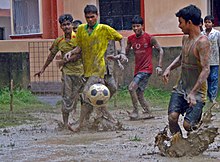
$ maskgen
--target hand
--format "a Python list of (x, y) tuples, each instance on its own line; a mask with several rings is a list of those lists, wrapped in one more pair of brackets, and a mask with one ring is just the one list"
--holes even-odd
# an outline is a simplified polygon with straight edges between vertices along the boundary
[(190, 107), (192, 107), (194, 104), (195, 106), (197, 102), (196, 101), (195, 94), (190, 92), (188, 96), (187, 97), (187, 102), (188, 102)]
[(62, 56), (60, 55), (56, 55), (55, 58), (57, 60), (61, 60), (62, 58)]
[(63, 60), (58, 60), (57, 59), (56, 64), (59, 69), (62, 69), (63, 65), (64, 67), (65, 61)]
[(124, 67), (119, 60), (117, 60), (118, 65), (122, 71), (123, 69), (124, 71)]
[(128, 62), (128, 59), (125, 54), (119, 54), (118, 57), (119, 55), (119, 60), (123, 63), (124, 62)]
[(162, 77), (163, 77), (163, 81), (166, 85), (168, 83), (170, 74), (170, 70), (168, 69), (166, 69), (163, 74)]
[(161, 67), (157, 66), (156, 70), (156, 74), (159, 76), (161, 76), (162, 72), (163, 71)]
[(42, 69), (42, 70), (34, 74), (34, 77), (38, 76), (39, 77), (42, 75), (45, 70), (46, 69)]
[(106, 58), (108, 60), (113, 60), (117, 59), (116, 56), (112, 55), (107, 55)]
[(64, 59), (68, 61), (70, 58), (72, 54), (70, 50), (69, 52), (68, 52), (64, 55)]

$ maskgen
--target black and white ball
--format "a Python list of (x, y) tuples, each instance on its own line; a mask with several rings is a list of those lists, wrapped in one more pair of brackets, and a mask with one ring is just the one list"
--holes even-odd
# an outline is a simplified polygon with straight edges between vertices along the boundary
[(110, 97), (110, 92), (109, 90), (105, 85), (101, 84), (93, 84), (89, 89), (88, 93), (87, 94), (88, 99), (91, 105), (96, 106), (94, 107), (99, 107), (105, 105), (108, 101)]

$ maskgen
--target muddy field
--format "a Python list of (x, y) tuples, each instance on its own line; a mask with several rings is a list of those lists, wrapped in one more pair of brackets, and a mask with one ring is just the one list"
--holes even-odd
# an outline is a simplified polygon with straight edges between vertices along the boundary
[[(61, 119), (60, 110), (57, 108), (55, 113), (44, 113), (32, 114), (35, 116), (40, 117), (41, 120), (32, 125), (23, 125), (16, 127), (8, 128), (0, 130), (0, 161), (5, 162), (17, 162), (21, 161), (28, 162), (42, 162), (46, 161), (51, 162), (83, 161), (88, 162), (94, 162), (98, 161), (103, 162), (113, 161), (118, 162), (143, 162), (195, 162), (220, 162), (220, 135), (217, 136), (215, 140), (204, 153), (198, 156), (175, 158), (165, 157), (161, 155), (158, 148), (154, 146), (155, 137), (159, 131), (163, 129), (167, 123), (167, 113), (165, 110), (158, 108), (153, 108), (153, 113), (156, 117), (153, 119), (134, 121), (129, 120), (125, 111), (120, 109), (112, 112), (115, 117), (123, 123), (124, 130), (99, 132), (90, 130), (84, 130), (78, 133), (74, 133), (60, 128), (60, 123)], [(220, 114), (219, 110), (214, 111), (213, 124), (218, 127), (220, 126)], [(74, 118), (78, 117), (71, 115), (71, 121), (74, 127), (76, 126)]]

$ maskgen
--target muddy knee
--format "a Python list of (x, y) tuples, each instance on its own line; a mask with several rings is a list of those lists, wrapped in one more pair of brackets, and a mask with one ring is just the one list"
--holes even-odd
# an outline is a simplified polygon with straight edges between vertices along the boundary
[(176, 114), (172, 113), (168, 115), (168, 119), (169, 123), (178, 123), (178, 116)]
[(79, 126), (81, 127), (84, 121), (85, 120), (89, 120), (90, 114), (92, 113), (93, 109), (93, 108), (90, 104), (84, 103), (82, 105), (81, 103), (81, 108), (79, 122)]
[(128, 89), (129, 93), (133, 93), (137, 91), (133, 88), (129, 86)]
[(168, 118), (170, 131), (172, 134), (177, 134), (175, 133), (180, 132), (182, 135), (182, 132), (179, 126), (178, 122), (179, 114), (175, 112), (174, 112), (170, 114), (169, 114)]
[(192, 131), (192, 126), (188, 121), (184, 120), (183, 125), (184, 129), (187, 131)]

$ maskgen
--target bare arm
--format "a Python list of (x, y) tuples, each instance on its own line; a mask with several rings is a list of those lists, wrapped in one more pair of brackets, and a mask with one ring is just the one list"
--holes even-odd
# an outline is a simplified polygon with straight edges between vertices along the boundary
[(208, 37), (202, 37), (199, 41), (196, 47), (195, 56), (199, 59), (201, 64), (202, 70), (198, 78), (196, 83), (191, 91), (188, 95), (187, 97), (187, 101), (189, 104), (189, 106), (195, 105), (196, 103), (196, 99), (195, 95), (197, 91), (201, 88), (202, 84), (206, 81), (210, 71), (209, 64), (210, 47), (210, 43), (207, 38)]
[(81, 48), (77, 46), (72, 50), (70, 51), (65, 54), (64, 59), (68, 61), (72, 61), (77, 57), (79, 56), (77, 55), (81, 55)]
[(121, 48), (120, 53), (119, 54), (115, 56), (116, 55), (107, 55), (106, 59), (107, 58), (109, 60), (114, 60), (118, 62), (119, 66), (121, 66), (121, 62), (128, 62), (128, 58), (126, 56), (125, 43), (123, 42), (125, 42), (123, 38), (119, 41)]
[(168, 69), (172, 70), (171, 71), (179, 67), (181, 64), (182, 55), (180, 53), (180, 55), (176, 57), (176, 59), (166, 68)]
[(207, 38), (205, 37), (204, 37), (198, 42), (197, 46), (196, 51), (197, 49), (198, 56), (200, 60), (202, 68), (202, 70), (197, 81), (195, 85), (191, 91), (190, 93), (191, 93), (195, 94), (198, 90), (199, 89), (201, 88), (202, 83), (204, 83), (206, 81), (210, 71), (209, 62), (210, 48), (210, 44)]
[(164, 53), (163, 50), (157, 41), (153, 36), (151, 39), (151, 45), (155, 47), (155, 48), (159, 53), (159, 58), (158, 67), (161, 67), (162, 69), (162, 62)]
[(119, 55), (119, 60), (117, 60), (117, 61), (119, 65), (119, 66), (123, 67), (122, 66), (121, 62), (128, 62), (128, 58), (126, 57), (125, 44), (125, 40), (122, 38), (119, 42), (121, 47), (121, 51)]
[(163, 80), (165, 84), (168, 83), (171, 70), (172, 70), (180, 66), (181, 65), (181, 61), (182, 55), (181, 54), (167, 67), (162, 76), (163, 76)]
[(36, 76), (40, 77), (40, 76), (45, 70), (48, 66), (53, 60), (55, 56), (51, 51), (50, 54), (49, 54), (45, 63), (40, 71), (34, 74), (34, 76)]
[[(166, 68), (169, 69), (170, 71), (177, 68), (181, 65), (182, 54), (181, 54)], [(183, 36), (182, 41), (182, 46), (184, 46), (184, 43), (188, 36)]]
[(128, 55), (130, 51), (132, 44), (129, 42), (127, 42), (127, 45), (125, 49), (126, 53), (126, 55)]
[(125, 54), (126, 50), (125, 52), (125, 41), (123, 37), (119, 42), (121, 47), (121, 50), (120, 50), (122, 54)]

